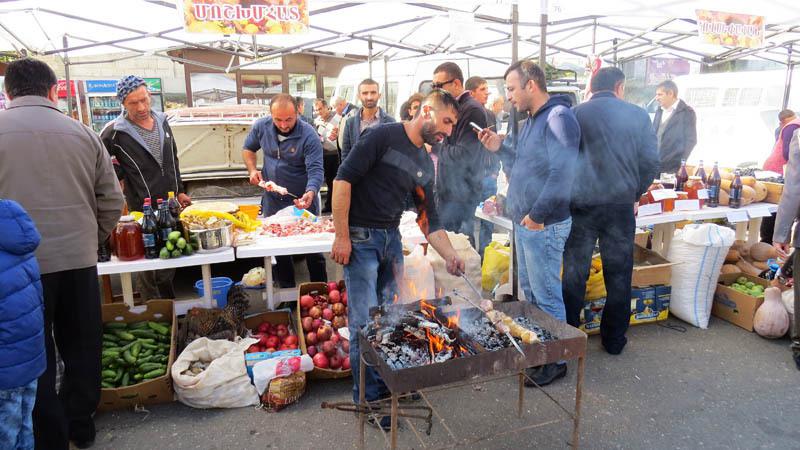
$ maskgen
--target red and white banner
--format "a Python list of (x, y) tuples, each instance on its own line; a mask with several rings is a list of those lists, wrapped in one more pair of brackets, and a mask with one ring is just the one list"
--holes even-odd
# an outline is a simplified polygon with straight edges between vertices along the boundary
[(238, 34), (252, 35), (259, 34), (291, 34), (307, 32), (309, 19), (307, 0), (183, 0), (184, 27), (187, 32), (221, 34), (227, 35)]
[(699, 36), (706, 43), (730, 47), (758, 48), (764, 46), (765, 24), (765, 16), (758, 16), (706, 10), (696, 10)]

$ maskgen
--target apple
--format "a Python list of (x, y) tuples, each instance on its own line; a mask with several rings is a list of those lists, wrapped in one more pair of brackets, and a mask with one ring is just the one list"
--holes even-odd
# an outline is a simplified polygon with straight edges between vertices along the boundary
[(316, 334), (317, 334), (317, 338), (322, 342), (329, 340), (331, 338), (333, 331), (331, 327), (327, 325), (322, 325), (324, 326), (319, 327)]
[(257, 330), (258, 330), (259, 333), (265, 333), (269, 331), (271, 327), (271, 324), (268, 322), (264, 322), (259, 325)]
[(262, 335), (259, 339), (258, 345), (259, 344), (263, 346), (268, 344), (269, 339), (270, 339), (268, 335)]
[(330, 339), (330, 341), (334, 343), (335, 344), (340, 342), (341, 338), (337, 332), (334, 332), (334, 333)]
[(309, 316), (313, 318), (314, 319), (319, 319), (322, 315), (322, 310), (319, 306), (315, 306), (309, 309)]
[(349, 340), (343, 339), (342, 338), (341, 345), (342, 349), (345, 353), (349, 354), (350, 348)]
[(265, 352), (271, 353), (276, 351), (277, 350), (273, 347), (268, 348), (264, 349)]
[(323, 323), (321, 319), (317, 318), (318, 319), (314, 319), (312, 323), (312, 329), (315, 330), (319, 328), (319, 327), (323, 325)]
[(332, 305), (332, 309), (333, 313), (337, 316), (340, 316), (346, 313), (346, 306), (342, 303), (337, 303)]
[(277, 331), (277, 337), (282, 338), (284, 338), (289, 335), (288, 329), (286, 328), (279, 328)]

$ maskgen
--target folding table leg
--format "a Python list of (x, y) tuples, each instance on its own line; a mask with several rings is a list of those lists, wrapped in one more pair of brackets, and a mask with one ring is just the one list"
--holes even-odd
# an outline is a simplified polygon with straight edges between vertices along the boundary
[(267, 310), (274, 310), (275, 305), (273, 281), (272, 266), (272, 257), (268, 256), (264, 258), (264, 266), (266, 277), (265, 287), (267, 295)]
[(123, 302), (129, 307), (134, 307), (134, 301), (132, 281), (131, 273), (124, 272), (120, 274), (122, 291), (123, 295)]

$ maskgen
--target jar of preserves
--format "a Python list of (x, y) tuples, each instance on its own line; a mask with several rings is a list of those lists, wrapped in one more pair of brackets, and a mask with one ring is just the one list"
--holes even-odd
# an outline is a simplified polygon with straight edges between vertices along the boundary
[(116, 253), (118, 259), (122, 261), (128, 261), (140, 259), (144, 257), (144, 247), (141, 226), (135, 221), (133, 216), (127, 215), (121, 217), (113, 233)]
[(653, 203), (657, 202), (653, 196), (651, 192), (654, 190), (659, 190), (664, 189), (664, 187), (658, 179), (655, 179), (648, 189), (647, 194), (649, 202), (647, 203)]
[(708, 197), (705, 183), (701, 177), (697, 176), (691, 176), (686, 183), (685, 190), (687, 193), (689, 199), (699, 199), (700, 209), (704, 206), (705, 201)]

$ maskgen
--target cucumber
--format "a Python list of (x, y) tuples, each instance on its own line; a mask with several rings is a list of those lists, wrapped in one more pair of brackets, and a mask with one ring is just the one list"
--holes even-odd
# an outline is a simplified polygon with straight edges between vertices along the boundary
[(127, 329), (127, 324), (123, 322), (109, 322), (104, 324), (104, 327), (111, 330), (123, 330)]
[(143, 374), (142, 378), (145, 379), (149, 379), (158, 377), (163, 375), (167, 372), (165, 368), (158, 368), (160, 369), (155, 369), (151, 371), (144, 374)]
[(106, 369), (102, 371), (101, 374), (104, 379), (108, 378), (112, 379), (116, 376), (117, 372), (114, 370)]
[(123, 352), (130, 349), (136, 341), (133, 341), (129, 343), (120, 348), (120, 351)]
[(114, 385), (110, 383), (105, 381), (101, 381), (101, 387), (105, 389), (114, 389), (115, 387)]
[(147, 327), (147, 321), (139, 321), (141, 322), (137, 322), (129, 324), (129, 329), (130, 331), (137, 330), (146, 329)]
[(121, 339), (127, 341), (133, 341), (137, 338), (134, 335), (126, 331), (122, 330), (115, 330), (114, 333), (115, 334)]
[(137, 359), (137, 365), (140, 366), (146, 363), (153, 362), (156, 357), (156, 356), (151, 355), (149, 356), (148, 356)]
[(150, 343), (144, 343), (143, 341), (142, 346), (145, 349), (156, 350), (160, 350), (160, 347), (157, 345)]
[(146, 357), (153, 355), (153, 350), (151, 349), (145, 349), (145, 350), (141, 352), (139, 356)]
[(163, 336), (169, 335), (170, 329), (166, 327), (154, 322), (148, 322), (148, 326), (157, 333)]
[(156, 339), (158, 335), (152, 330), (148, 329), (140, 329), (138, 330), (131, 330), (130, 333), (138, 338), (152, 339)]
[(121, 382), (121, 386), (124, 387), (129, 385), (130, 379), (130, 374), (129, 372), (125, 372), (122, 378)]
[(141, 343), (137, 341), (136, 343), (135, 341), (130, 349), (131, 354), (134, 358), (138, 357), (141, 350)]
[(114, 383), (116, 384), (120, 382), (123, 376), (123, 373), (124, 371), (120, 369), (117, 369), (116, 374), (113, 380)]
[(112, 334), (108, 333), (103, 333), (103, 337), (102, 337), (104, 341), (108, 341), (117, 342), (119, 341), (119, 338), (116, 336)]
[(120, 356), (120, 352), (118, 351), (117, 351), (106, 350), (102, 352), (102, 358), (110, 357), (114, 358), (118, 358)]
[(161, 369), (166, 370), (166, 366), (160, 363), (153, 363), (149, 362), (139, 366), (139, 372), (146, 374), (157, 369)]
[(103, 357), (101, 361), (101, 367), (105, 367), (107, 366), (117, 359), (117, 357)]
[(134, 379), (137, 380), (141, 380), (143, 377), (143, 375), (139, 373), (137, 373), (134, 375)]
[(122, 355), (124, 360), (129, 364), (135, 364), (136, 360), (136, 359), (132, 354), (130, 350), (125, 350)]

